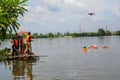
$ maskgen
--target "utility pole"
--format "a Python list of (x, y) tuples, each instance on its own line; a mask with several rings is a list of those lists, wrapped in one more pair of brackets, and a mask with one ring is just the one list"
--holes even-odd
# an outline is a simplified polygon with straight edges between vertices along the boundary
[(81, 24), (79, 24), (80, 30), (81, 35), (82, 33), (82, 29)]

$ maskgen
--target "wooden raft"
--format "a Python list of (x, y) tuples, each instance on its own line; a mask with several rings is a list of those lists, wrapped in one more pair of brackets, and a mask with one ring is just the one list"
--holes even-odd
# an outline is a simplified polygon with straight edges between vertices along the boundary
[(39, 60), (40, 57), (47, 57), (47, 55), (37, 55), (33, 54), (35, 55), (23, 55), (15, 56), (11, 56), (7, 57), (7, 60), (13, 60), (17, 59), (24, 60)]

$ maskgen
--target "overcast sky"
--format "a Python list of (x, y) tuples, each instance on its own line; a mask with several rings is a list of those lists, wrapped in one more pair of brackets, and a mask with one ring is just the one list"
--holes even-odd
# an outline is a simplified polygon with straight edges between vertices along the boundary
[[(99, 28), (101, 28), (106, 29), (106, 25), (108, 30), (113, 31), (120, 30), (120, 0), (30, 0), (27, 2), (28, 6), (26, 7), (28, 10), (28, 12), (23, 16), (25, 17), (19, 17), (19, 22), (21, 25), (20, 30), (29, 31), (33, 33), (46, 33), (50, 32), (54, 33), (59, 32), (63, 33), (66, 32), (81, 32), (79, 31), (86, 32), (97, 32)], [(95, 13), (96, 14), (91, 16), (87, 14), (91, 12)]]

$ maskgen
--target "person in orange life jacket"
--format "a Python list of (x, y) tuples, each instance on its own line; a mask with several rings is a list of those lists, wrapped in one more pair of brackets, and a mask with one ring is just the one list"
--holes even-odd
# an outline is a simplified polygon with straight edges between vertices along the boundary
[(13, 37), (12, 41), (11, 39), (12, 49), (12, 56), (16, 55), (16, 48), (15, 41), (15, 37)]
[(24, 52), (25, 55), (28, 50), (28, 54), (32, 54), (32, 48), (31, 44), (32, 40), (31, 33), (29, 31), (28, 34), (26, 37), (26, 50)]
[(85, 53), (86, 53), (88, 49), (86, 48), (88, 47), (84, 47), (83, 50)]
[(17, 56), (19, 52), (19, 36), (20, 35), (16, 34), (15, 39), (16, 51)]
[(15, 44), (15, 37), (13, 37), (12, 41), (11, 39), (12, 49), (12, 56), (16, 55), (15, 54), (15, 49), (16, 51), (15, 47), (16, 49)]
[(22, 36), (20, 36), (19, 41), (20, 49), (20, 51), (22, 54), (25, 47), (24, 44), (24, 40)]

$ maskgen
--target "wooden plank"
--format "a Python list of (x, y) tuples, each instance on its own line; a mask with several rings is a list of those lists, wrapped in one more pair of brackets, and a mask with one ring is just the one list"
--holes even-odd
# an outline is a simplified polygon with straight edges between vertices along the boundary
[(33, 54), (35, 55), (24, 55), (14, 56), (10, 56), (6, 59), (25, 59), (23, 58), (32, 59), (39, 59), (39, 57), (47, 57), (49, 55), (37, 55)]

